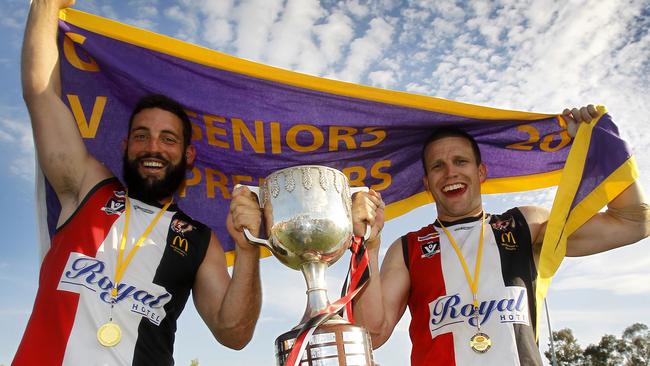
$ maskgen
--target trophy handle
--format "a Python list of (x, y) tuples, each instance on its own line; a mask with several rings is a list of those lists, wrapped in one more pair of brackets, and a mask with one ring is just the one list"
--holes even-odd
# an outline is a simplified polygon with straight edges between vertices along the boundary
[[(251, 233), (247, 228), (243, 228), (244, 234), (247, 240), (253, 244), (266, 247), (267, 249), (271, 249), (269, 241), (265, 239), (258, 238)], [(259, 187), (239, 184), (238, 184), (233, 188), (236, 189), (241, 186), (248, 188), (249, 190), (257, 196), (260, 203), (260, 207), (263, 208), (260, 198)]]
[[(369, 188), (367, 187), (350, 187), (350, 194), (351, 196), (358, 192), (369, 192)], [(366, 241), (369, 237), (371, 233), (371, 229), (370, 225), (366, 222), (366, 230), (364, 235), (363, 236), (364, 241)]]

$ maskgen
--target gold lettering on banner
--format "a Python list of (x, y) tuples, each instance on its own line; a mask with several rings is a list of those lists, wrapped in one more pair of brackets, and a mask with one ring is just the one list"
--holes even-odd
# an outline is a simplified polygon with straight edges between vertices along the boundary
[(349, 151), (357, 148), (356, 142), (353, 137), (358, 131), (356, 128), (340, 126), (331, 126), (329, 133), (329, 151), (338, 151), (339, 143), (343, 142)]
[(253, 180), (252, 176), (242, 175), (234, 175), (232, 178), (232, 185), (235, 186), (238, 184), (242, 184), (249, 185), (253, 184)]
[(374, 164), (371, 168), (371, 177), (382, 180), (381, 183), (375, 184), (369, 187), (376, 191), (380, 191), (385, 189), (389, 187), (392, 182), (392, 178), (390, 174), (379, 170), (382, 168), (386, 168), (391, 166), (391, 160), (383, 160)]
[(382, 130), (381, 130), (377, 127), (369, 127), (364, 129), (361, 131), (365, 134), (366, 134), (374, 136), (374, 139), (369, 141), (365, 141), (361, 142), (360, 147), (365, 148), (374, 146), (382, 142), (386, 137), (386, 131)]
[[(302, 124), (298, 124), (291, 127), (287, 133), (286, 140), (287, 145), (293, 150), (297, 152), (308, 152), (315, 151), (323, 145), (324, 141), (324, 136), (321, 130), (316, 127), (311, 125)], [(311, 144), (305, 146), (298, 144), (297, 139), (298, 134), (303, 131), (308, 133), (312, 135), (313, 140)]]
[[(544, 136), (541, 143), (540, 142), (540, 147), (542, 151), (551, 152), (557, 151), (561, 149), (567, 145), (571, 142), (571, 138), (567, 130), (563, 130), (558, 133), (554, 133)], [(555, 146), (551, 146), (551, 142), (555, 140), (555, 136), (559, 136), (560, 140)]]
[(76, 68), (83, 71), (95, 72), (99, 72), (99, 67), (95, 60), (84, 51), (85, 55), (88, 59), (88, 62), (81, 59), (74, 44), (76, 43), (81, 45), (86, 41), (86, 37), (78, 33), (66, 32), (65, 35), (63, 44), (64, 56), (69, 63)]
[(197, 185), (201, 182), (202, 176), (200, 169), (194, 166), (193, 166), (191, 170), (192, 175), (191, 176), (191, 177), (185, 179), (181, 188), (179, 192), (179, 197), (185, 197), (187, 192), (186, 192), (188, 187)]
[(364, 167), (360, 166), (354, 166), (350, 167), (342, 168), (342, 171), (348, 178), (350, 186), (358, 186), (360, 187), (365, 186), (364, 180), (366, 177), (366, 171)]
[[(521, 125), (516, 127), (516, 130), (528, 134), (528, 137), (526, 141), (517, 142), (506, 146), (507, 149), (530, 151), (536, 148), (545, 152), (555, 152), (567, 146), (572, 140), (567, 130), (564, 129), (558, 132), (554, 132), (541, 137), (538, 129), (531, 125)], [(557, 137), (559, 140), (555, 146), (551, 146), (551, 143), (556, 140)]]
[(227, 132), (224, 128), (215, 126), (214, 125), (215, 122), (223, 123), (227, 122), (224, 117), (206, 114), (203, 118), (205, 125), (208, 144), (227, 149), (231, 147), (228, 142), (218, 139), (216, 135), (227, 136)]
[(528, 125), (519, 125), (516, 129), (521, 132), (527, 133), (529, 137), (526, 141), (512, 144), (506, 146), (507, 149), (511, 149), (522, 150), (528, 151), (533, 150), (533, 144), (539, 141), (539, 132), (534, 126)]
[(270, 123), (271, 135), (271, 152), (274, 154), (279, 154), (282, 152), (281, 145), (282, 147), (281, 140), (281, 134), (280, 123), (278, 122), (272, 122)]
[(249, 122), (241, 118), (219, 116), (186, 110), (187, 115), (192, 119), (192, 141), (203, 140), (212, 146), (239, 152), (245, 151), (244, 145), (248, 145), (255, 154), (280, 154), (284, 151), (307, 153), (325, 148), (329, 151), (349, 151), (361, 148), (370, 148), (384, 141), (386, 137), (386, 132), (378, 127), (368, 127), (361, 130), (347, 126), (318, 126), (311, 124), (290, 124), (277, 121), (267, 121), (256, 119)]
[[(242, 173), (238, 173), (226, 174), (219, 170), (207, 167), (199, 167), (193, 166), (180, 188), (178, 195), (185, 198), (188, 194), (188, 189), (191, 189), (190, 194), (195, 197), (200, 197), (203, 199), (221, 199), (230, 200), (232, 187), (239, 184), (263, 186), (265, 179), (262, 177), (256, 177)], [(350, 166), (340, 169), (348, 178), (351, 186), (368, 186), (377, 191), (381, 191), (390, 187), (392, 183), (392, 175), (384, 170), (390, 167), (392, 163), (390, 160), (381, 160), (373, 164), (369, 169), (360, 165), (354, 166)], [(370, 185), (369, 180), (376, 181), (380, 182)], [(196, 189), (202, 187), (203, 182), (206, 188)]]
[(210, 168), (206, 168), (205, 171), (206, 182), (207, 198), (215, 198), (216, 194), (216, 189), (219, 189), (224, 199), (231, 199), (231, 195), (229, 190), (227, 187), (228, 180), (227, 176), (223, 173), (219, 171)]
[(107, 96), (99, 96), (95, 98), (95, 100), (89, 123), (86, 118), (78, 95), (68, 94), (67, 97), (74, 117), (77, 123), (80, 133), (83, 138), (95, 138), (107, 100)]
[[(192, 132), (191, 141), (199, 141), (203, 139), (203, 133), (200, 126), (194, 122), (191, 121), (191, 128)], [(193, 111), (188, 110), (184, 110), (184, 111), (190, 119), (194, 118), (195, 119), (198, 117), (197, 113)]]
[(236, 118), (231, 119), (232, 124), (233, 138), (233, 142), (235, 151), (243, 151), (242, 134), (256, 153), (265, 153), (264, 138), (264, 133), (263, 122), (258, 120), (254, 120), (255, 130), (255, 137), (248, 128), (242, 119)]

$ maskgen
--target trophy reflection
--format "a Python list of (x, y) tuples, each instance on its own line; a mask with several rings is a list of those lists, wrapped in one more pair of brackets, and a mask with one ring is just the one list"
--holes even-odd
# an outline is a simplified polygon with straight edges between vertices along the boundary
[[(299, 333), (305, 324), (328, 308), (331, 304), (328, 298), (325, 274), (327, 267), (336, 262), (349, 247), (352, 239), (351, 194), (368, 188), (350, 188), (347, 177), (338, 170), (323, 166), (310, 165), (287, 168), (270, 174), (260, 188), (246, 186), (258, 195), (263, 214), (268, 239), (255, 238), (246, 228), (245, 233), (249, 241), (268, 248), (278, 260), (287, 266), (303, 273), (307, 286), (307, 306), (299, 324), (276, 339), (275, 346), (277, 364), (284, 366)], [(373, 365), (372, 351), (369, 333), (363, 328), (352, 324), (338, 315), (334, 315), (320, 325), (306, 341), (307, 345), (298, 364), (302, 365)]]

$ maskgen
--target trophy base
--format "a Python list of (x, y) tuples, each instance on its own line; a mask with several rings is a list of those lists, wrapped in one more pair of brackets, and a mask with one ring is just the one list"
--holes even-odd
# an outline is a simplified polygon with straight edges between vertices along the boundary
[[(374, 366), (370, 337), (366, 329), (346, 322), (335, 321), (322, 324), (315, 330), (306, 347), (299, 365), (304, 366), (328, 366), (332, 365), (345, 366)], [(279, 336), (275, 341), (277, 366), (284, 366), (298, 334), (300, 330), (294, 329)]]

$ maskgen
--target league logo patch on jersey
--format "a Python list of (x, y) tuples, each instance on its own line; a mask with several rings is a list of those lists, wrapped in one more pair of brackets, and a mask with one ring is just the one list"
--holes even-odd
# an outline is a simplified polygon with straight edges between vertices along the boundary
[(440, 245), (439, 241), (435, 240), (437, 241), (432, 241), (424, 243), (421, 243), (421, 251), (422, 253), (421, 258), (430, 258), (436, 254), (440, 253)]
[(516, 228), (516, 225), (515, 220), (513, 216), (509, 215), (509, 216), (498, 217), (498, 215), (495, 221), (491, 223), (492, 228), (495, 230), (502, 231), (511, 230)]
[(120, 215), (124, 211), (125, 207), (125, 202), (126, 196), (124, 191), (114, 191), (113, 195), (101, 209), (103, 211), (108, 215)]
[(173, 219), (171, 226), (170, 226), (173, 232), (180, 234), (184, 236), (184, 234), (193, 230), (194, 228), (192, 225), (182, 220), (178, 219)]

